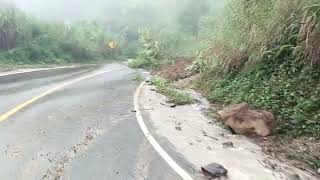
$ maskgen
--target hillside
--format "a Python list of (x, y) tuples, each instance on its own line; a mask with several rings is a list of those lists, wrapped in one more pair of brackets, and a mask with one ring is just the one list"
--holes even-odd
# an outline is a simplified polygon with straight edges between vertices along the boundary
[[(197, 53), (190, 54), (194, 60), (193, 64), (186, 68), (187, 74), (201, 74), (201, 78), (197, 79), (192, 82), (194, 88), (203, 93), (211, 102), (220, 106), (245, 102), (256, 108), (271, 111), (277, 116), (278, 122), (274, 132), (275, 138), (274, 142), (275, 149), (287, 151), (286, 158), (303, 161), (315, 169), (320, 168), (320, 161), (317, 151), (319, 152), (320, 124), (320, 25), (320, 3), (316, 0), (271, 0), (254, 1), (232, 0), (225, 6), (224, 10), (216, 11), (210, 11), (202, 15), (198, 22), (195, 34), (184, 46), (179, 46), (175, 48)], [(159, 68), (164, 69), (168, 64), (172, 64), (171, 60), (178, 56), (191, 56), (185, 53), (177, 54), (171, 53), (163, 39), (150, 30), (141, 32), (140, 41), (145, 47), (136, 61), (130, 62), (133, 67)], [(300, 146), (307, 146), (306, 150), (293, 150), (289, 147), (284, 147), (294, 141), (305, 142), (306, 144), (300, 143)]]

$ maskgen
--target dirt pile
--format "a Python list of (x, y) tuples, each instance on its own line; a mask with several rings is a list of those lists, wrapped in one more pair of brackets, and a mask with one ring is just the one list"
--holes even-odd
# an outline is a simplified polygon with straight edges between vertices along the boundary
[(192, 64), (193, 60), (193, 58), (188, 58), (182, 57), (176, 59), (174, 64), (170, 65), (167, 65), (163, 66), (159, 69), (153, 72), (153, 74), (157, 75), (166, 79), (173, 81), (178, 81), (179, 79), (183, 79), (187, 77), (188, 77), (186, 70), (187, 67)]

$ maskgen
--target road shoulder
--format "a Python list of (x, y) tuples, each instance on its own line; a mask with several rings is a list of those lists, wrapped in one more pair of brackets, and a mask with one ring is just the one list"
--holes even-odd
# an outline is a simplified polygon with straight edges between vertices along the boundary
[[(202, 115), (200, 105), (189, 105), (173, 107), (167, 106), (165, 102), (167, 100), (165, 96), (159, 94), (154, 91), (154, 87), (150, 85), (144, 85), (141, 89), (139, 102), (140, 109), (148, 111), (148, 115), (144, 114), (144, 119), (150, 127), (147, 128), (153, 129), (156, 136), (167, 139), (174, 147), (177, 152), (183, 155), (185, 159), (195, 167), (195, 171), (199, 171), (202, 166), (214, 162), (221, 164), (229, 170), (228, 179), (244, 179), (242, 180), (261, 179), (269, 180), (278, 179), (291, 179), (295, 177), (301, 179), (316, 179), (316, 178), (301, 170), (273, 160), (263, 153), (260, 147), (244, 136), (234, 135), (222, 128), (206, 117)], [(235, 147), (225, 148), (222, 144), (232, 142)]]

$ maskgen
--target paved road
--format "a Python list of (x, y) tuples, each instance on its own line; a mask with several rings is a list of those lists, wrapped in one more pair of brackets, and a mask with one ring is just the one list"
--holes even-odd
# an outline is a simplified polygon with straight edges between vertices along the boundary
[[(142, 180), (146, 179), (155, 180), (176, 180), (181, 179), (152, 148), (143, 135), (137, 123), (133, 109), (133, 95), (138, 84), (129, 79), (134, 71), (127, 69), (123, 69), (102, 74), (71, 84), (44, 97), (24, 108), (0, 123), (0, 179), (7, 180), (65, 179), (78, 180), (120, 180), (133, 179)], [(0, 114), (3, 114), (20, 104), (31, 99), (36, 96), (63, 83), (98, 72), (114, 70), (125, 67), (118, 64), (112, 64), (101, 67), (95, 66), (23, 74), (0, 77)]]

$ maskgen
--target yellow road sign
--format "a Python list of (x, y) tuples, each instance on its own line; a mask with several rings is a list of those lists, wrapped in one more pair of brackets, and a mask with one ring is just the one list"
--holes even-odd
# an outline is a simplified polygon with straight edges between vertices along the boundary
[(114, 49), (118, 46), (117, 45), (115, 41), (113, 41), (108, 44), (109, 48)]

